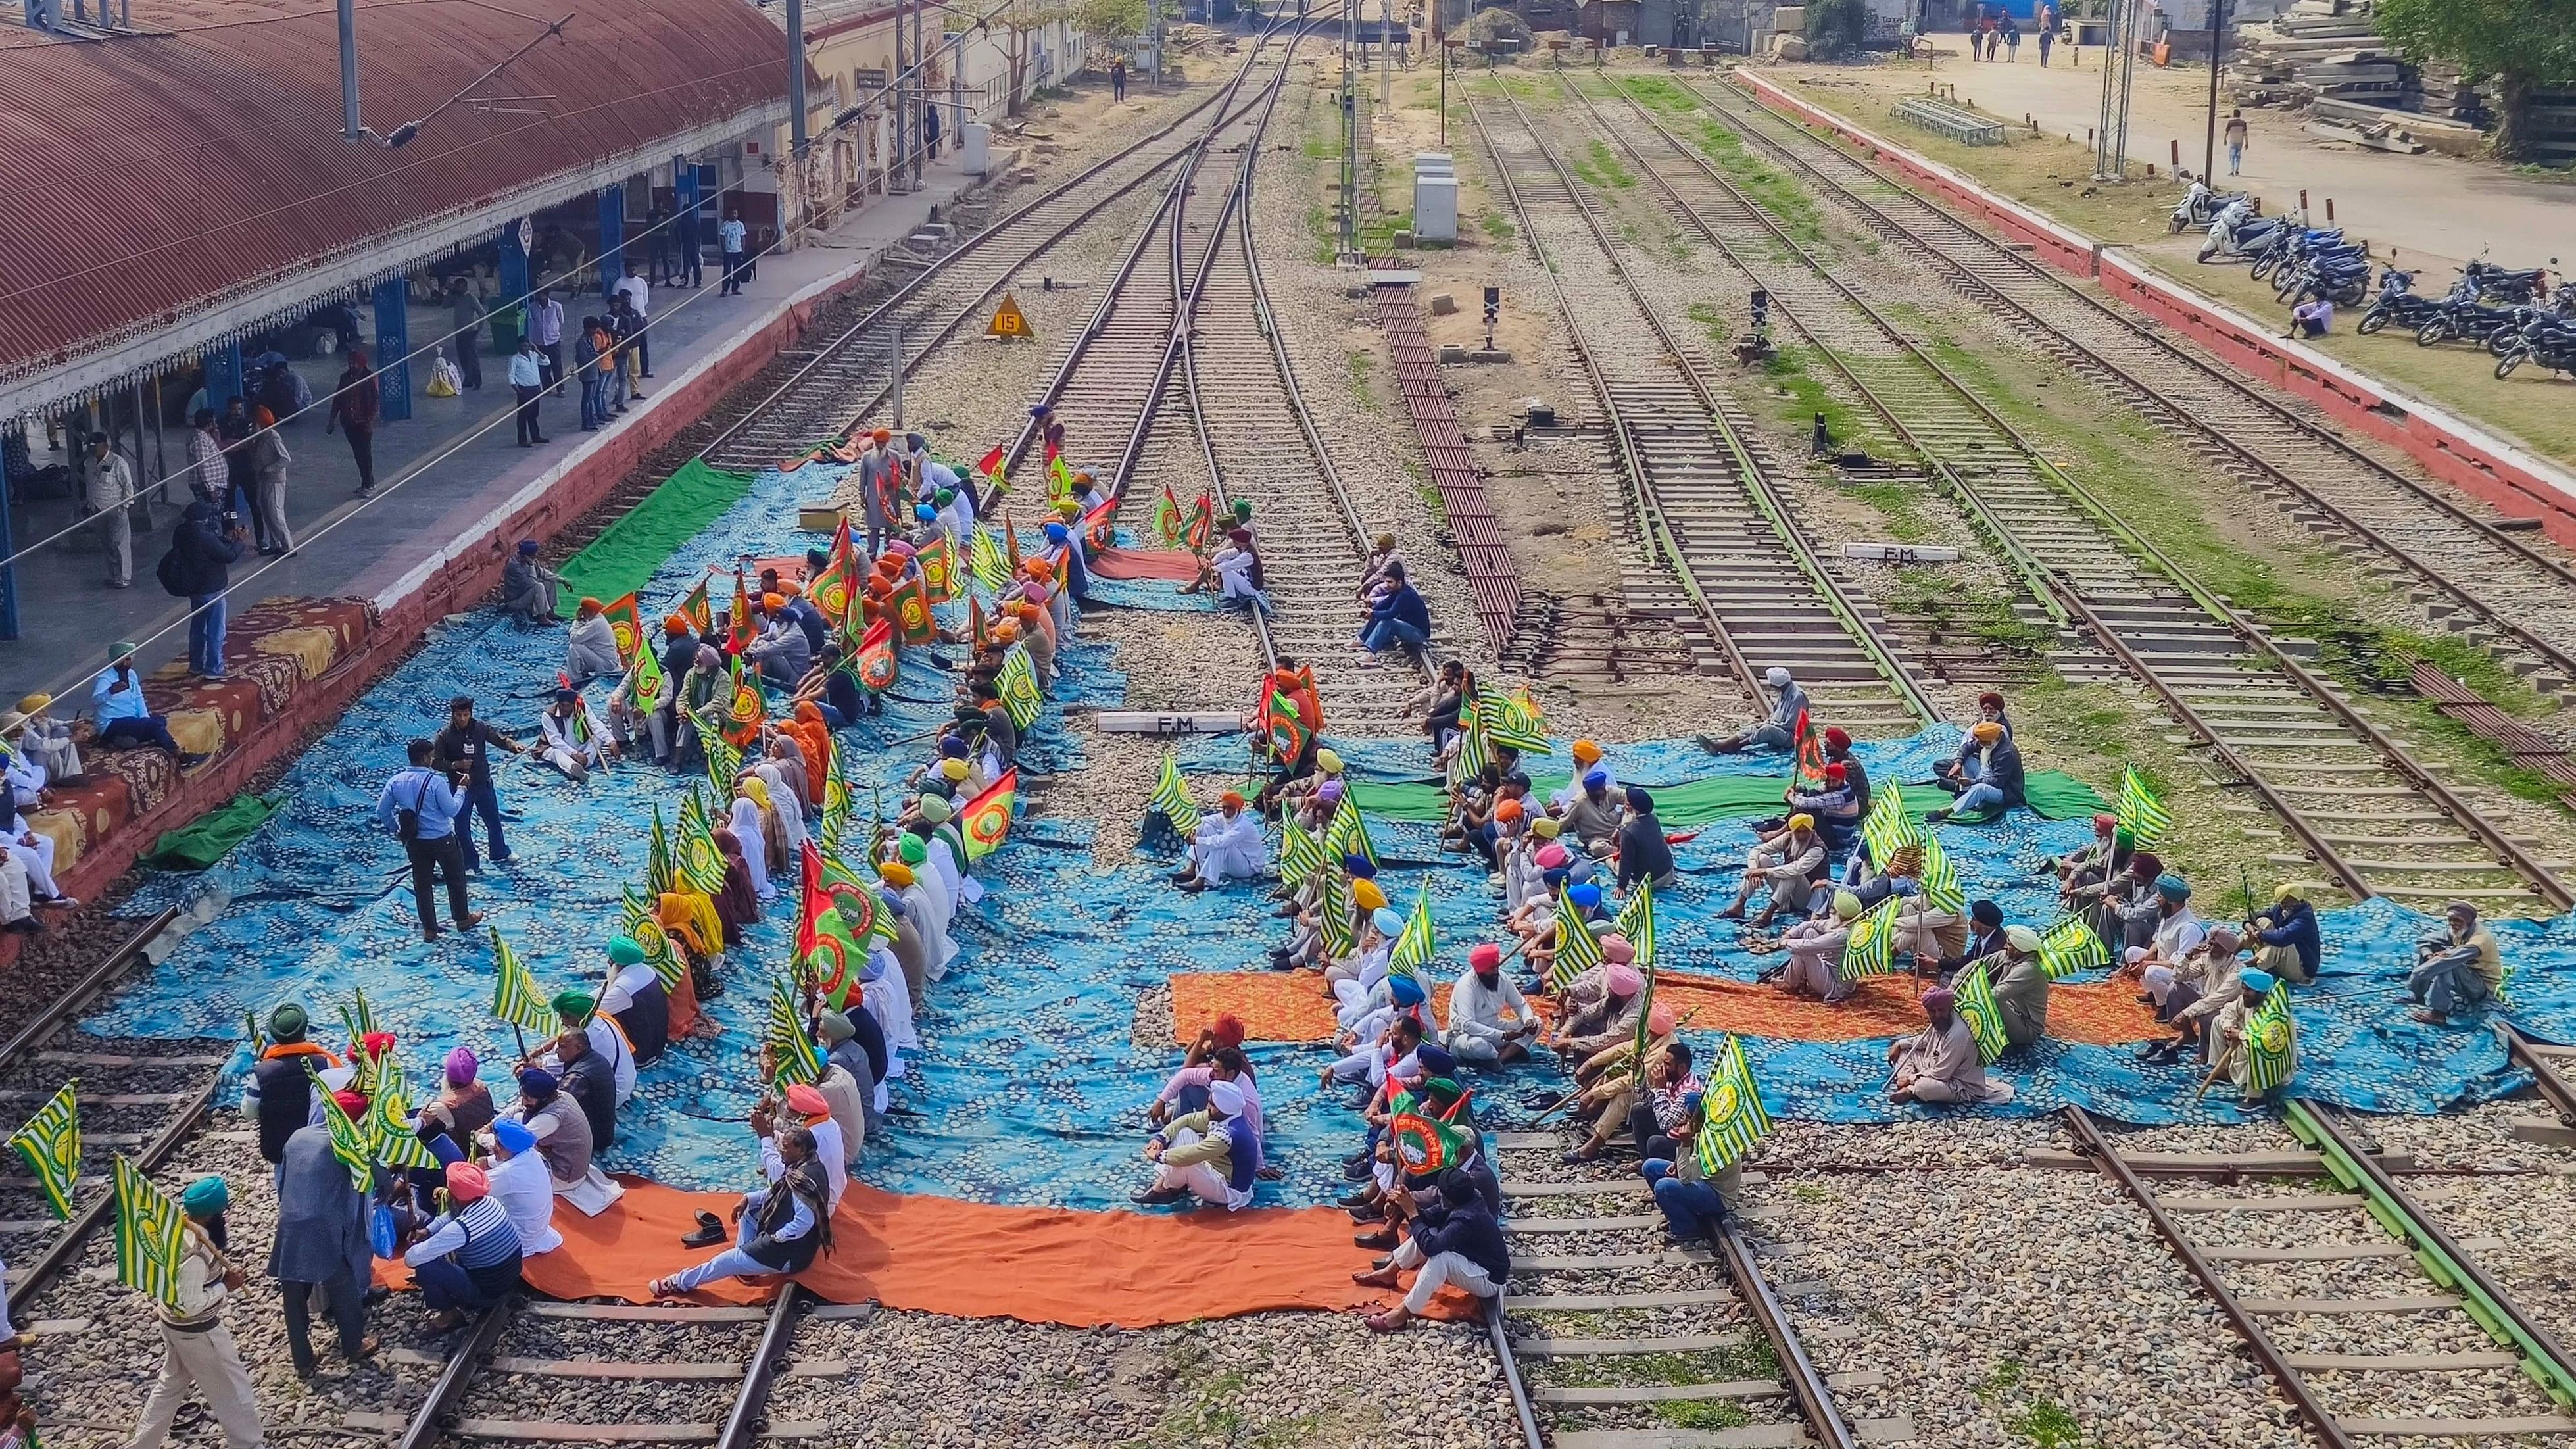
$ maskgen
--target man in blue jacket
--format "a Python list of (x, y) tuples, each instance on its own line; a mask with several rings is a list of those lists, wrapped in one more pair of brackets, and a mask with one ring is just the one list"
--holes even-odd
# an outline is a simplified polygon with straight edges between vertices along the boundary
[(1410, 584), (1400, 561), (1388, 564), (1385, 571), (1386, 589), (1377, 598), (1358, 642), (1373, 653), (1400, 647), (1410, 659), (1419, 660), (1427, 649), (1432, 625), (1426, 602)]
[(2276, 887), (2271, 908), (2251, 923), (2256, 947), (2254, 965), (2269, 974), (2296, 984), (2315, 980), (2321, 948), (2320, 924), (2314, 906), (2297, 895), (2294, 887), (2286, 883)]
[(175, 531), (162, 582), (169, 593), (188, 598), (191, 609), (189, 628), (191, 672), (204, 679), (219, 681), (226, 678), (223, 654), (229, 565), (242, 557), (248, 536), (239, 526), (226, 527), (226, 515), (203, 492), (185, 511)]
[(1438, 1201), (1421, 1208), (1410, 1237), (1396, 1247), (1385, 1267), (1354, 1275), (1354, 1282), (1381, 1288), (1397, 1287), (1399, 1271), (1418, 1270), (1414, 1284), (1400, 1305), (1366, 1321), (1373, 1331), (1397, 1331), (1426, 1310), (1441, 1286), (1456, 1286), (1482, 1299), (1502, 1293), (1510, 1272), (1509, 1254), (1499, 1223), (1472, 1178), (1456, 1169), (1440, 1177)]

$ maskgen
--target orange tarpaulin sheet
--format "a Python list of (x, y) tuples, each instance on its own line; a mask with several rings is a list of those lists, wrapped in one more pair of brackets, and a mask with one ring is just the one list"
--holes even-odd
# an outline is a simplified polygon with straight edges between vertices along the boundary
[[(853, 1182), (833, 1218), (834, 1247), (798, 1280), (828, 1302), (875, 1301), (894, 1309), (1086, 1327), (1142, 1328), (1265, 1311), (1300, 1309), (1335, 1311), (1386, 1306), (1394, 1296), (1350, 1281), (1373, 1257), (1352, 1243), (1353, 1223), (1334, 1208), (1110, 1212), (996, 1205), (890, 1193)], [(522, 1275), (530, 1288), (554, 1298), (650, 1301), (647, 1284), (714, 1255), (680, 1245), (701, 1210), (726, 1220), (739, 1194), (693, 1193), (623, 1176), (624, 1197), (594, 1218), (559, 1205), (554, 1220), (564, 1247), (526, 1261)], [(748, 1305), (775, 1298), (776, 1280), (725, 1279), (687, 1296), (690, 1301)], [(1432, 1316), (1471, 1317), (1471, 1301), (1444, 1289)], [(408, 1287), (409, 1271), (394, 1261), (378, 1263), (378, 1283)]]
[[(1656, 1000), (1691, 1016), (1691, 1030), (1816, 1041), (1848, 1041), (1906, 1034), (1922, 1028), (1921, 985), (1908, 976), (1864, 979), (1853, 999), (1834, 1006), (1791, 995), (1774, 986), (1708, 976), (1666, 973), (1658, 979)], [(1174, 1036), (1184, 1046), (1219, 1013), (1232, 1012), (1245, 1024), (1247, 1039), (1284, 1042), (1329, 1040), (1336, 1031), (1335, 1003), (1314, 973), (1216, 972), (1172, 976)], [(2113, 980), (2053, 987), (2049, 1000), (2048, 1035), (2065, 1041), (2108, 1046), (2170, 1035), (2136, 999), (2134, 983)], [(1433, 986), (1434, 1020), (1445, 1020), (1449, 982)]]

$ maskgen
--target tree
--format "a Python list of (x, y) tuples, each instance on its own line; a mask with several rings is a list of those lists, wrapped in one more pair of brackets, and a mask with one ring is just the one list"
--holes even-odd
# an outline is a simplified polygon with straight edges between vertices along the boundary
[(1866, 0), (1813, 0), (1807, 5), (1805, 32), (1810, 59), (1831, 60), (1861, 51), (1867, 18)]
[(2380, 32), (2416, 64), (2435, 58), (2456, 63), (2470, 76), (2493, 77), (2499, 97), (2498, 124), (2492, 140), (2495, 153), (2504, 160), (2524, 160), (2527, 147), (2527, 111), (2534, 88), (2550, 83), (2576, 81), (2576, 8), (2561, 0), (2380, 0), (2375, 16)]

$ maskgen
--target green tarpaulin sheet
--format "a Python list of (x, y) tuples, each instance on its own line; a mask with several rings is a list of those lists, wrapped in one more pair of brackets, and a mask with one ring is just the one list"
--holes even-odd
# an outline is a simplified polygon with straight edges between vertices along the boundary
[[(1780, 813), (1785, 777), (1728, 775), (1652, 789), (1657, 815), (1669, 829), (1690, 829), (1718, 820)], [(1355, 781), (1348, 790), (1364, 813), (1395, 819), (1435, 823), (1446, 816), (1447, 795), (1439, 786), (1415, 783), (1379, 784)], [(2026, 794), (2033, 813), (2050, 820), (2088, 815), (2110, 808), (2102, 796), (2090, 786), (2062, 771), (2040, 771), (2026, 776)], [(1917, 817), (1949, 805), (1952, 797), (1932, 784), (1907, 783), (1906, 804)], [(1534, 777), (1533, 793), (1542, 798), (1565, 786), (1568, 776)]]
[(641, 588), (676, 549), (690, 540), (749, 492), (752, 476), (717, 469), (693, 458), (563, 566), (559, 614), (570, 619), (584, 596), (610, 601)]
[(202, 870), (214, 864), (285, 805), (289, 797), (284, 791), (265, 796), (243, 794), (183, 828), (162, 834), (144, 861), (151, 866), (172, 870)]

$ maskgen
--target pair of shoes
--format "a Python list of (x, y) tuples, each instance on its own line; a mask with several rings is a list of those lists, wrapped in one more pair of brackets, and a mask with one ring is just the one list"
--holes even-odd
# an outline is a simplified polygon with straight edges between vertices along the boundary
[(1373, 1231), (1354, 1235), (1353, 1241), (1356, 1246), (1373, 1250), (1388, 1250), (1397, 1246), (1397, 1235), (1392, 1227), (1383, 1227)]
[(725, 1224), (712, 1213), (702, 1211), (697, 1214), (697, 1227), (681, 1238), (683, 1246), (691, 1248), (703, 1248), (713, 1246), (724, 1241), (728, 1235)]
[(1190, 1195), (1186, 1188), (1174, 1188), (1150, 1189), (1131, 1195), (1131, 1202), (1141, 1206), (1156, 1207), (1169, 1205), (1180, 1201)]
[(1346, 1209), (1353, 1209), (1374, 1206), (1375, 1199), (1364, 1190), (1341, 1197), (1336, 1200), (1336, 1205)]
[(1348, 1206), (1346, 1210), (1354, 1223), (1382, 1223), (1386, 1216), (1384, 1209), (1372, 1203)]
[(1572, 1166), (1595, 1160), (1599, 1154), (1579, 1148), (1563, 1153), (1560, 1157), (1560, 1165)]
[(1361, 1161), (1345, 1163), (1341, 1173), (1345, 1180), (1360, 1182), (1369, 1180), (1372, 1175), (1372, 1166), (1366, 1159)]

